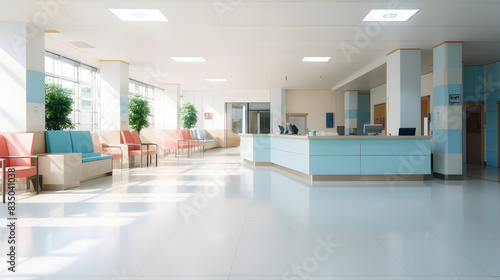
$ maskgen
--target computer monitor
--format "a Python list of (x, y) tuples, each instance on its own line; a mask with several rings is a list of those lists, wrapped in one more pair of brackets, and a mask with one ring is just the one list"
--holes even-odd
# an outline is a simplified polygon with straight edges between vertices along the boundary
[(290, 124), (290, 129), (293, 135), (294, 134), (298, 134), (298, 130), (299, 131), (297, 127), (295, 125), (291, 124)]
[(401, 136), (415, 136), (416, 132), (416, 128), (399, 128), (399, 132), (398, 135)]
[(381, 124), (364, 124), (364, 131), (363, 129), (364, 134), (371, 135), (377, 135), (381, 133), (383, 128), (383, 125)]
[(345, 135), (345, 126), (337, 126), (337, 129), (338, 135), (343, 136)]
[(283, 126), (279, 125), (278, 126), (280, 130), (280, 134), (284, 134), (285, 130)]

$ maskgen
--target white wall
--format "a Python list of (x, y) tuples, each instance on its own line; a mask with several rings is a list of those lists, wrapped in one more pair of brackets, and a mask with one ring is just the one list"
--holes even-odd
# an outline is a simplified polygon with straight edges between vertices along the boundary
[[(181, 96), (181, 104), (188, 102), (193, 103), (198, 111), (198, 119), (197, 128), (204, 128), (208, 130), (223, 130), (225, 125), (224, 112), (226, 103), (233, 103), (270, 102), (270, 89), (265, 89), (261, 90), (235, 90), (213, 91), (182, 91)], [(204, 120), (204, 114), (210, 112), (211, 112), (213, 116), (211, 120)]]
[(337, 132), (337, 125), (332, 128), (326, 128), (326, 112), (333, 112), (334, 114), (335, 123), (337, 123), (337, 119), (340, 115), (344, 115), (343, 108), (341, 111), (337, 111), (337, 96), (334, 91), (328, 90), (286, 90), (286, 107), (287, 113), (307, 113), (307, 129), (320, 131), (333, 132)]

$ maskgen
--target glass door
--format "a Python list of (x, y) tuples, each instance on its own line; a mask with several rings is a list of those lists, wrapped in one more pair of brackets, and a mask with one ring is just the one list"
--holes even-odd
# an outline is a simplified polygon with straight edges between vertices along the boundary
[(236, 147), (240, 146), (240, 133), (248, 133), (247, 122), (247, 114), (248, 103), (226, 103), (226, 111), (225, 147)]

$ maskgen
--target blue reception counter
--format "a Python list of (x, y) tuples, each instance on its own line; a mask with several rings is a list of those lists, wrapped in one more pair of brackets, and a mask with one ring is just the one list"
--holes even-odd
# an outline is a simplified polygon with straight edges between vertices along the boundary
[(264, 165), (271, 165), (279, 167), (315, 181), (334, 180), (423, 180), (423, 175), (431, 174), (431, 137), (421, 136), (309, 136), (287, 135), (263, 135), (241, 134), (241, 155), (244, 161), (255, 166)]

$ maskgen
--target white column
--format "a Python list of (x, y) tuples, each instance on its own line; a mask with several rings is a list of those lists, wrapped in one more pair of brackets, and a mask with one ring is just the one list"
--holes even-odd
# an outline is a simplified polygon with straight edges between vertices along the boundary
[(165, 103), (164, 109), (165, 125), (165, 129), (171, 130), (175, 130), (180, 129), (180, 100), (181, 102), (180, 94), (181, 90), (179, 84), (164, 84), (165, 94)]
[(129, 112), (128, 106), (129, 102), (129, 64), (123, 61), (101, 61), (100, 64), (101, 88), (101, 130), (129, 130), (129, 122), (128, 118)]
[(344, 92), (344, 115), (345, 135), (353, 133), (353, 129), (358, 127), (358, 91), (349, 90)]
[(400, 128), (416, 128), (416, 136), (421, 134), (420, 106), (421, 102), (421, 49), (399, 49), (388, 54), (387, 61), (387, 135), (398, 135)]
[(280, 132), (278, 125), (282, 125), (285, 126), (286, 122), (286, 90), (282, 89), (270, 89), (270, 102), (272, 118), (272, 124), (271, 133), (275, 134)]
[[(0, 72), (0, 120), (0, 131), (9, 132), (36, 132), (45, 130), (45, 79), (44, 54), (45, 50), (44, 43), (44, 32), (38, 32), (33, 33), (25, 23), (0, 23)], [(26, 34), (31, 34), (27, 38)]]

